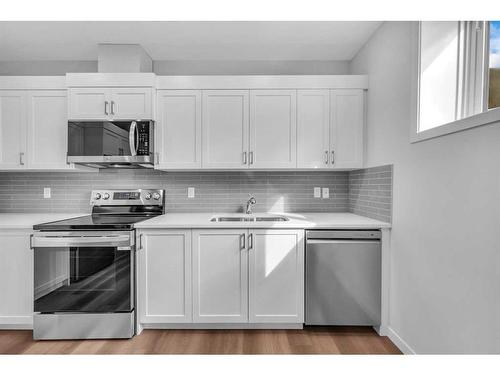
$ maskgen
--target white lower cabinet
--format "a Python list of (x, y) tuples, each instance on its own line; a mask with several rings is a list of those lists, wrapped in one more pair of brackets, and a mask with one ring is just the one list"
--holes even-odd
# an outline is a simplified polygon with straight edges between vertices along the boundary
[(139, 231), (138, 270), (138, 309), (139, 323), (148, 327), (159, 327), (163, 324), (185, 323), (222, 324), (268, 323), (273, 324), (300, 324), (304, 322), (304, 230), (251, 229), (235, 229), (152, 230)]
[(33, 252), (30, 248), (30, 237), (31, 231), (21, 230), (0, 230), (0, 285), (3, 285), (0, 289), (0, 328), (4, 327), (19, 328), (28, 328), (32, 327), (33, 317)]
[(249, 323), (302, 323), (304, 319), (304, 230), (250, 230), (249, 271)]
[(193, 318), (194, 322), (203, 323), (243, 323), (248, 321), (248, 255), (245, 245), (247, 230), (237, 229), (220, 230), (193, 230), (193, 305), (194, 309)]
[(139, 304), (139, 323), (192, 323), (192, 301), (191, 244), (191, 230), (155, 230), (140, 232), (139, 243), (141, 247), (138, 251), (138, 282)]

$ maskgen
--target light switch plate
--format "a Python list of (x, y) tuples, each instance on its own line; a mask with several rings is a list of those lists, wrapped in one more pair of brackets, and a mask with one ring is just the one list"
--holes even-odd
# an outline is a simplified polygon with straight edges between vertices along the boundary
[(322, 198), (324, 199), (329, 198), (329, 188), (322, 188)]
[(193, 187), (188, 187), (188, 198), (194, 198), (195, 196), (195, 188)]
[(51, 188), (49, 187), (45, 187), (43, 190), (43, 197), (46, 198), (51, 198)]
[(321, 188), (319, 187), (314, 187), (314, 198), (321, 198)]

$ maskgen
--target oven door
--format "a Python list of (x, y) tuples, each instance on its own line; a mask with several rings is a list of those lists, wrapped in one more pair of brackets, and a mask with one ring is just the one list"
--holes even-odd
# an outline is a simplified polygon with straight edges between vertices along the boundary
[(43, 314), (50, 313), (112, 313), (131, 312), (134, 308), (134, 259), (135, 243), (133, 230), (122, 232), (38, 232), (33, 235), (31, 244), (34, 251), (34, 312)]

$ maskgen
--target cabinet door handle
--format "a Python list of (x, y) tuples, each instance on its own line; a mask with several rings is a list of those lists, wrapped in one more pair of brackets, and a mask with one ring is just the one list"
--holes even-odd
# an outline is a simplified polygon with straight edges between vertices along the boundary
[(247, 152), (245, 152), (247, 151), (243, 152), (243, 164), (246, 165), (247, 163)]
[(143, 234), (140, 234), (139, 237), (139, 250), (143, 249)]
[(248, 249), (248, 250), (253, 249), (253, 233), (251, 233), (250, 235), (249, 233), (248, 244), (249, 242)]
[(108, 101), (105, 101), (104, 111), (105, 115), (106, 115), (110, 114), (108, 112)]
[(19, 163), (20, 165), (24, 165), (25, 164), (24, 159), (25, 152), (24, 154), (24, 152), (20, 152)]
[(334, 153), (335, 153), (332, 149), (331, 154), (331, 164), (334, 165), (335, 163), (335, 158)]
[(325, 151), (325, 164), (328, 164), (329, 162), (329, 155), (328, 151)]
[(241, 233), (240, 240), (240, 250), (244, 250), (246, 248), (246, 244), (245, 235), (244, 232), (242, 235)]
[(254, 155), (253, 151), (250, 151), (249, 154), (249, 164), (252, 165), (254, 161)]
[(111, 114), (114, 115), (115, 114), (114, 111), (114, 105), (115, 105), (114, 101), (111, 101)]

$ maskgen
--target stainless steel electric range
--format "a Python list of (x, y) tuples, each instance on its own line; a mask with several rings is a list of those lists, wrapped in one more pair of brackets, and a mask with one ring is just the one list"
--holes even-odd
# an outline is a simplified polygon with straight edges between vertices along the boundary
[(91, 215), (37, 225), (33, 227), (35, 231), (31, 240), (31, 246), (34, 250), (34, 339), (70, 339), (131, 338), (135, 333), (135, 235), (134, 224), (164, 213), (164, 190), (136, 189), (134, 190), (104, 190), (92, 191), (91, 200), (92, 211)]

